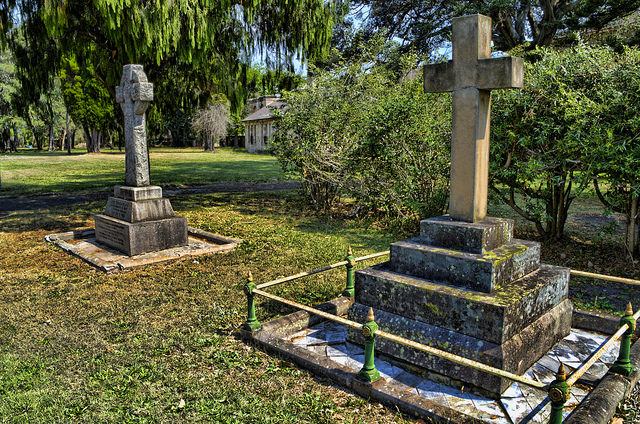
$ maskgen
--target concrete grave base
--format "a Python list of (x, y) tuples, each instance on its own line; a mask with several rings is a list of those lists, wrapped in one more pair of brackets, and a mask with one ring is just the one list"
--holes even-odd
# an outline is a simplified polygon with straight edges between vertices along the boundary
[[(382, 403), (394, 411), (398, 410), (415, 417), (446, 423), (547, 423), (551, 403), (545, 393), (514, 382), (498, 401), (469, 393), (469, 385), (464, 385), (461, 390), (432, 382), (435, 374), (376, 353), (376, 366), (383, 377), (371, 384), (363, 383), (355, 378), (363, 359), (362, 346), (347, 343), (345, 348), (346, 327), (337, 335), (339, 325), (303, 311), (299, 311), (264, 323), (259, 331), (250, 332), (239, 330), (242, 336), (270, 351), (287, 358), (297, 364), (329, 379), (365, 398)], [(637, 370), (628, 378), (606, 372), (617, 355), (617, 348), (607, 354), (592, 367), (592, 378), (578, 379), (578, 385), (573, 387), (570, 401), (566, 403), (564, 415), (567, 423), (596, 424), (608, 424), (619, 402), (634, 389), (640, 374), (640, 342), (632, 346), (631, 360)], [(560, 342), (523, 375), (547, 383), (555, 377), (550, 368), (558, 366), (560, 359), (566, 364), (568, 374), (577, 366), (571, 359), (585, 360), (589, 353), (577, 347), (573, 355), (568, 348), (586, 340), (589, 349), (595, 349), (606, 337), (574, 328), (569, 336)], [(583, 311), (573, 311), (574, 321), (582, 327), (609, 329), (618, 317), (600, 316)], [(344, 316), (352, 303), (352, 299), (341, 297), (316, 307), (332, 314)], [(376, 350), (380, 340), (376, 339)]]
[(176, 216), (169, 200), (162, 197), (162, 189), (158, 186), (135, 187), (125, 186), (114, 186), (114, 196), (109, 197), (105, 213), (95, 216), (95, 237), (99, 243), (115, 249), (129, 256), (134, 256), (188, 245), (187, 219)]
[(209, 254), (220, 253), (231, 251), (242, 241), (193, 228), (187, 226), (188, 236), (186, 245), (138, 255), (129, 256), (117, 250), (99, 243), (96, 239), (94, 229), (79, 230), (47, 235), (44, 240), (55, 244), (67, 252), (76, 256), (105, 273), (116, 273), (140, 266), (181, 260)]
[(95, 223), (95, 235), (99, 243), (112, 247), (129, 256), (135, 256), (149, 252), (153, 252), (175, 247), (180, 247), (188, 245), (187, 228), (187, 220), (183, 217), (174, 216), (166, 218), (132, 223), (108, 216), (100, 214), (94, 217)]

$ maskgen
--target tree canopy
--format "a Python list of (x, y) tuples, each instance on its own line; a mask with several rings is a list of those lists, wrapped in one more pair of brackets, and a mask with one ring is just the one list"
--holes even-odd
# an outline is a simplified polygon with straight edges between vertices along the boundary
[(519, 0), (472, 0), (457, 2), (439, 0), (353, 0), (353, 6), (367, 9), (369, 15), (364, 31), (373, 32), (381, 28), (387, 28), (389, 37), (402, 39), (405, 49), (412, 49), (425, 54), (432, 54), (433, 50), (449, 38), (451, 19), (456, 16), (474, 13), (481, 13), (492, 17), (494, 34), (493, 39), (495, 47), (500, 50), (507, 51), (526, 43), (530, 49), (540, 46), (549, 46), (561, 30), (600, 29), (615, 20), (628, 15), (640, 8), (640, 0), (557, 0), (553, 1)]
[(346, 7), (341, 0), (304, 0), (293, 2), (285, 0), (250, 1), (200, 0), (83, 0), (0, 0), (0, 44), (9, 46), (14, 54), (19, 75), (25, 76), (23, 85), (33, 100), (52, 86), (51, 81), (57, 76), (65, 58), (73, 58), (86, 72), (90, 69), (90, 80), (99, 81), (112, 97), (125, 63), (142, 63), (148, 76), (156, 86), (154, 102), (152, 106), (150, 124), (157, 123), (157, 131), (177, 115), (189, 115), (220, 93), (230, 100), (231, 111), (237, 112), (242, 108), (247, 92), (243, 89), (252, 55), (261, 51), (270, 68), (292, 68), (294, 59), (305, 61), (322, 58), (328, 52), (334, 21), (339, 20)]

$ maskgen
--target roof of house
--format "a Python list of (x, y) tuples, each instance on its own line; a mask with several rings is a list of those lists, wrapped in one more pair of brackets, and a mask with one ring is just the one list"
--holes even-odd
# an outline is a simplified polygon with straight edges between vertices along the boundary
[(242, 122), (254, 121), (270, 119), (274, 119), (274, 109), (285, 110), (287, 106), (284, 101), (274, 101), (268, 105), (258, 110), (251, 114), (247, 117), (242, 120)]

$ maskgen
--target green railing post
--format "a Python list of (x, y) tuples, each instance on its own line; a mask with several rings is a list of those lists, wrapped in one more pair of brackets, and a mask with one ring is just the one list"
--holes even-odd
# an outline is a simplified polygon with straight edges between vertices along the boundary
[(563, 420), (563, 413), (564, 405), (569, 398), (570, 394), (570, 387), (567, 383), (565, 369), (564, 365), (561, 363), (558, 369), (555, 380), (550, 385), (548, 395), (551, 401), (551, 412), (549, 420), (549, 424), (561, 424)]
[(626, 376), (630, 376), (634, 369), (633, 365), (630, 361), (630, 357), (631, 339), (636, 327), (636, 322), (633, 316), (633, 311), (631, 302), (629, 302), (624, 315), (620, 321), (620, 326), (627, 324), (629, 329), (622, 335), (620, 349), (618, 358), (610, 370), (615, 373)]
[(345, 289), (342, 293), (342, 296), (349, 297), (354, 297), (355, 293), (354, 282), (355, 272), (354, 268), (356, 263), (352, 251), (351, 246), (349, 246), (345, 260), (348, 263), (345, 265), (347, 274), (346, 285)]
[(255, 310), (255, 303), (254, 299), (253, 290), (257, 288), (256, 284), (253, 282), (253, 278), (251, 272), (248, 272), (247, 283), (244, 288), (245, 293), (247, 296), (247, 304), (248, 308), (247, 319), (243, 325), (243, 329), (250, 331), (259, 330), (261, 326), (256, 317)]
[(357, 378), (368, 383), (372, 383), (381, 377), (379, 371), (375, 368), (374, 357), (374, 350), (375, 332), (378, 328), (377, 323), (376, 325), (372, 307), (370, 309), (367, 317), (367, 321), (363, 326), (361, 330), (365, 340), (365, 359), (363, 368), (357, 373)]

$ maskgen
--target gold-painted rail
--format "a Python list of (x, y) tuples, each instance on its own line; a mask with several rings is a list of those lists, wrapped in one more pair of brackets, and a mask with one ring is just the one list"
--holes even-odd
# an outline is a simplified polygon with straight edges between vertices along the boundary
[[(327, 271), (336, 268), (347, 265), (349, 263), (347, 260), (339, 262), (319, 268), (274, 280), (257, 285), (257, 289), (262, 289), (268, 287), (280, 284), (286, 282), (291, 281), (307, 276)], [(353, 259), (356, 262), (358, 262), (390, 254), (390, 251), (383, 251)]]
[(571, 269), (570, 271), (571, 275), (579, 276), (582, 277), (586, 277), (608, 281), (618, 282), (627, 284), (636, 285), (640, 285), (640, 281), (638, 280), (631, 279), (620, 277), (606, 275), (582, 271)]
[[(471, 367), (493, 375), (522, 383), (535, 388), (546, 390), (547, 385), (500, 369), (496, 368), (444, 351), (380, 330), (376, 330), (374, 334), (380, 337), (445, 359), (458, 364)], [(277, 301), (322, 317), (348, 326), (360, 330), (364, 325), (314, 308), (313, 308), (269, 293), (255, 288), (252, 293)]]

